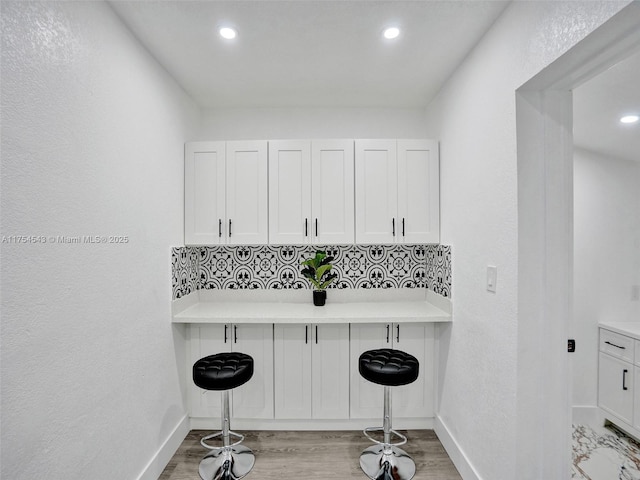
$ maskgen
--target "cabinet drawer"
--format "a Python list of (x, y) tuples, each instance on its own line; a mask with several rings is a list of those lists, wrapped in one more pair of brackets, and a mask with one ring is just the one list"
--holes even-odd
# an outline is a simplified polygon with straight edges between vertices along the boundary
[(635, 364), (639, 366), (640, 366), (640, 340), (635, 340)]
[(600, 345), (599, 347), (600, 351), (632, 363), (634, 359), (635, 340), (629, 337), (603, 329), (600, 329)]

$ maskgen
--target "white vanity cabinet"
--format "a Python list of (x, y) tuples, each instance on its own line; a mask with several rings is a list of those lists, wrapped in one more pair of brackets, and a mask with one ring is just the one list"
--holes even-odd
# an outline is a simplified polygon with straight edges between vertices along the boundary
[(420, 365), (418, 379), (409, 385), (392, 388), (392, 411), (394, 417), (432, 417), (434, 413), (434, 368), (435, 354), (434, 325), (422, 323), (379, 323), (375, 324), (351, 324), (350, 364), (351, 386), (350, 414), (352, 418), (381, 418), (383, 405), (383, 386), (365, 380), (359, 373), (359, 356), (367, 350), (383, 348), (394, 348), (415, 356)]
[(254, 244), (266, 244), (268, 240), (267, 141), (230, 141), (228, 142), (190, 142), (185, 145), (185, 245)]
[(354, 242), (354, 140), (278, 140), (269, 142), (269, 244), (348, 244)]
[(439, 243), (439, 151), (437, 142), (429, 140), (356, 140), (355, 147), (356, 243)]
[[(242, 324), (194, 324), (189, 326), (189, 365), (191, 366), (200, 358), (217, 353), (233, 351), (245, 353), (254, 358), (254, 375), (247, 383), (231, 391), (231, 414), (233, 418), (246, 418), (269, 419), (273, 418), (273, 324)], [(189, 400), (192, 417), (211, 417), (219, 420), (221, 409), (221, 392), (199, 389), (190, 378), (189, 384)]]
[(605, 412), (605, 416), (625, 430), (638, 435), (629, 428), (637, 428), (640, 423), (640, 410), (639, 367), (635, 365), (640, 359), (635, 353), (637, 340), (629, 336), (600, 327), (599, 344), (598, 391), (598, 405)]
[(349, 419), (349, 371), (345, 367), (349, 361), (349, 324), (274, 324), (274, 375), (275, 419)]

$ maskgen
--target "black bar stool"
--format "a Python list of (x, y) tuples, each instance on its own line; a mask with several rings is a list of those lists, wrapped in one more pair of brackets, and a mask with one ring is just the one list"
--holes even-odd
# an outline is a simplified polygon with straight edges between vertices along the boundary
[[(193, 366), (193, 380), (198, 387), (208, 390), (222, 391), (222, 431), (202, 437), (201, 444), (212, 451), (201, 460), (199, 467), (200, 477), (204, 480), (234, 480), (242, 478), (248, 474), (255, 462), (255, 456), (250, 449), (239, 444), (244, 440), (244, 436), (230, 431), (229, 394), (230, 390), (246, 383), (253, 375), (254, 369), (253, 358), (249, 355), (237, 352), (226, 352), (207, 356), (197, 361)], [(222, 447), (210, 446), (206, 441), (217, 437), (222, 437)], [(230, 435), (239, 439), (234, 443), (230, 443)]]
[[(419, 371), (419, 362), (415, 357), (402, 351), (390, 349), (378, 349), (365, 352), (359, 357), (359, 371), (364, 379), (384, 386), (384, 404), (383, 427), (369, 427), (364, 430), (365, 436), (377, 444), (364, 450), (360, 457), (360, 465), (364, 473), (372, 480), (410, 480), (415, 474), (415, 464), (412, 458), (403, 450), (397, 447), (408, 442), (405, 436), (392, 429), (391, 386), (399, 386), (412, 383), (417, 379)], [(374, 431), (383, 432), (383, 441), (376, 440), (369, 434)], [(392, 436), (400, 440), (392, 444)]]

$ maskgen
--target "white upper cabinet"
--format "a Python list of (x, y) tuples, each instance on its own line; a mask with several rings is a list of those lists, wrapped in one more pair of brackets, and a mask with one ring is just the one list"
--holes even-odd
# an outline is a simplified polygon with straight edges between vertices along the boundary
[(440, 239), (439, 226), (439, 157), (438, 142), (426, 140), (397, 140), (398, 154), (398, 218), (400, 222), (400, 237), (403, 243), (439, 243)]
[(397, 193), (397, 153), (395, 140), (356, 140), (355, 144), (356, 214), (356, 243), (391, 243), (396, 241)]
[(355, 146), (356, 210), (356, 243), (439, 243), (439, 155), (437, 142), (428, 140), (356, 140)]
[(439, 155), (437, 142), (429, 140), (288, 140), (260, 141), (198, 142), (187, 143), (185, 147), (185, 245), (247, 244), (306, 245), (421, 243), (439, 243)]
[(244, 244), (264, 244), (268, 242), (267, 149), (267, 141), (238, 141), (234, 142), (188, 142), (185, 147), (185, 244), (190, 245)]
[(303, 140), (292, 140), (288, 141), (269, 141), (269, 244), (299, 244), (308, 243), (311, 217), (311, 159), (310, 142)]
[(313, 243), (324, 244), (348, 244), (354, 242), (354, 140), (313, 140), (312, 145), (312, 186), (311, 190), (312, 196), (313, 239)]
[(353, 140), (284, 140), (269, 142), (269, 244), (331, 244), (354, 243), (354, 165)]
[(266, 141), (233, 141), (226, 144), (226, 203), (227, 227), (226, 235), (228, 244), (266, 244), (268, 240), (268, 207), (267, 180), (268, 166)]
[(184, 197), (185, 207), (185, 223), (184, 227), (185, 239), (185, 244), (214, 244), (223, 243), (222, 231), (225, 212), (225, 142), (193, 142), (185, 144), (185, 193)]

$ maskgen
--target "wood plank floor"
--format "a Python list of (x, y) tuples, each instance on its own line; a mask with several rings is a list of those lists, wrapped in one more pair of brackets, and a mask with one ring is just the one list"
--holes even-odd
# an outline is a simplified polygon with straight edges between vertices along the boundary
[[(367, 480), (359, 466), (359, 454), (371, 444), (360, 431), (259, 431), (257, 432), (238, 432), (247, 435), (243, 444), (252, 449), (256, 458), (255, 466), (246, 478), (257, 480), (304, 480), (333, 478), (341, 480), (353, 479)], [(412, 430), (404, 433), (409, 440), (404, 449), (413, 457), (417, 469), (414, 480), (462, 480), (435, 434), (432, 430)], [(158, 480), (199, 480), (198, 466), (201, 459), (207, 451), (199, 443), (200, 438), (208, 432), (195, 430), (190, 432)]]

